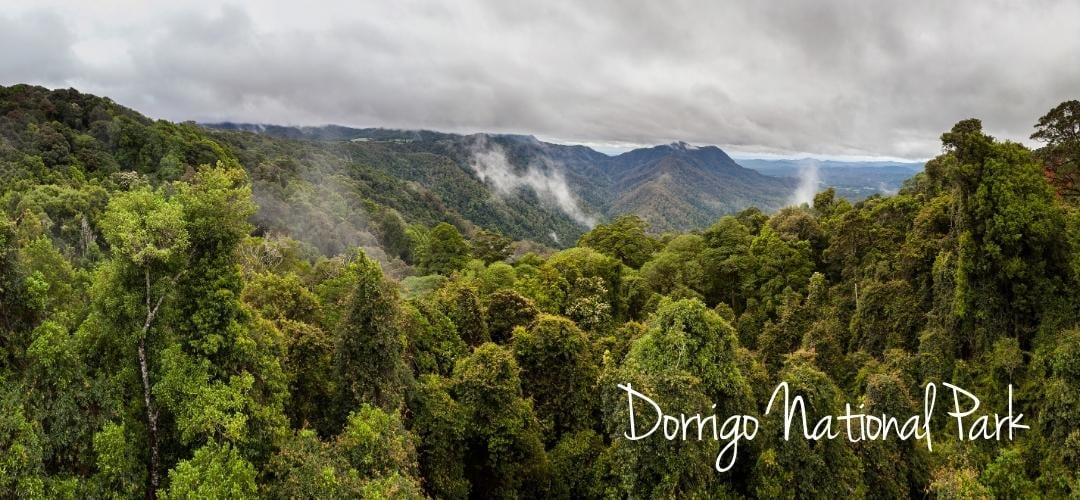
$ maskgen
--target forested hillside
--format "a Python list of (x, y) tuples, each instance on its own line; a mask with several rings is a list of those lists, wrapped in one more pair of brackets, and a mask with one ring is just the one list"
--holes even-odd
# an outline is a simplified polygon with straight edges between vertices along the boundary
[[(770, 176), (742, 167), (716, 146), (697, 147), (681, 142), (633, 150), (611, 157), (584, 146), (553, 144), (529, 136), (497, 134), (456, 135), (436, 132), (338, 127), (291, 127), (225, 123), (206, 125), (211, 129), (252, 132), (270, 138), (303, 141), (302, 150), (342, 155), (351, 163), (355, 156), (365, 168), (375, 167), (391, 175), (422, 183), (448, 201), (450, 206), (485, 227), (558, 247), (566, 247), (597, 221), (632, 212), (647, 221), (654, 233), (703, 229), (720, 217), (751, 207), (772, 213), (790, 202), (797, 180)], [(486, 188), (510, 210), (491, 209), (482, 194)], [(443, 166), (442, 170), (414, 159), (420, 151)], [(248, 142), (246, 135), (214, 135), (225, 142)], [(558, 216), (572, 220), (578, 227), (566, 227)], [(293, 156), (294, 161), (306, 167), (306, 156)], [(557, 216), (538, 212), (538, 208), (554, 209)], [(261, 145), (273, 145), (279, 141), (262, 139)], [(289, 143), (285, 150), (294, 150), (298, 144)], [(416, 166), (399, 168), (403, 161)], [(481, 182), (469, 183), (473, 174)]]
[[(979, 120), (963, 120), (941, 136), (944, 151), (894, 195), (849, 202), (829, 191), (769, 216), (754, 207), (719, 218), (700, 231), (656, 235), (642, 218), (628, 214), (596, 225), (565, 250), (535, 253), (488, 227), (519, 238), (535, 223), (570, 228), (579, 223), (565, 210), (488, 196), (472, 174), (426, 149), (461, 144), (364, 141), (328, 145), (149, 120), (102, 97), (16, 85), (0, 91), (0, 497), (7, 498), (864, 498), (1066, 497), (1080, 493), (1080, 219), (1072, 177), (1080, 162), (1080, 115), (1075, 100), (1051, 111), (1034, 132), (1047, 146), (1037, 152), (984, 134)], [(924, 383), (954, 382), (984, 399), (984, 413), (1003, 412), (1012, 383), (1015, 409), (1032, 428), (1009, 440), (957, 441), (955, 424), (942, 413), (933, 422), (933, 453), (917, 441), (784, 440), (777, 416), (762, 417), (772, 387), (783, 380), (807, 398), (810, 416), (842, 414), (846, 402), (872, 414), (919, 415)], [(616, 385), (629, 383), (672, 412), (756, 415), (764, 424), (756, 440), (741, 442), (735, 469), (720, 474), (713, 467), (723, 441), (629, 440), (626, 395)]]
[(402, 218), (410, 222), (430, 225), (447, 221), (468, 234), (482, 228), (553, 246), (569, 244), (587, 229), (585, 218), (576, 218), (546, 192), (509, 186), (500, 192), (479, 178), (471, 165), (477, 145), (473, 142), (463, 143), (460, 137), (424, 132), (422, 141), (397, 137), (370, 141), (287, 139), (275, 135), (207, 129), (206, 133), (216, 141), (228, 147), (251, 174), (256, 198), (260, 202), (259, 224), (277, 232), (299, 233), (297, 237), (331, 253), (341, 252), (342, 245), (355, 246), (357, 240), (336, 227), (341, 219), (350, 220), (349, 230), (379, 234), (379, 224), (389, 218)]

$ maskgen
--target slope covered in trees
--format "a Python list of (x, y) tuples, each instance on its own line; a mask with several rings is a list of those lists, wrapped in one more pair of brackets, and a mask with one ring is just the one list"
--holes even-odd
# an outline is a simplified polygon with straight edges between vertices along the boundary
[[(919, 497), (1063, 497), (1080, 492), (1080, 302), (1080, 215), (1066, 188), (1045, 172), (1071, 160), (1044, 164), (1044, 155), (1070, 152), (1074, 138), (1057, 134), (1040, 154), (985, 135), (978, 120), (963, 120), (942, 136), (944, 151), (896, 195), (850, 203), (825, 190), (811, 203), (766, 215), (753, 208), (719, 219), (702, 231), (654, 236), (644, 220), (631, 214), (597, 226), (566, 250), (512, 255), (509, 238), (493, 232), (462, 232), (445, 211), (392, 180), (342, 189), (346, 215), (354, 193), (376, 222), (368, 252), (356, 240), (310, 245), (270, 228), (290, 213), (258, 212), (257, 182), (270, 182), (281, 165), (259, 172), (257, 135), (221, 139), (193, 125), (152, 122), (101, 97), (15, 86), (0, 95), (0, 497), (326, 498)], [(842, 413), (845, 403), (895, 415), (918, 414), (925, 382), (952, 382), (982, 396), (988, 409), (1005, 407), (1007, 384), (1015, 386), (1015, 409), (1032, 428), (1011, 441), (955, 441), (950, 418), (937, 418), (933, 453), (914, 441), (783, 440), (775, 417), (762, 417), (771, 388), (781, 381), (808, 398), (811, 416)], [(756, 440), (742, 442), (734, 469), (721, 474), (712, 467), (723, 443), (655, 439), (627, 440), (626, 382), (677, 412), (753, 415), (764, 423)], [(345, 216), (326, 227), (351, 228)], [(307, 202), (330, 196), (319, 190)]]
[[(369, 158), (364, 167), (391, 164), (385, 173), (421, 183), (440, 195), (451, 207), (485, 227), (562, 248), (572, 242), (598, 218), (612, 218), (625, 213), (638, 214), (657, 232), (702, 229), (719, 217), (750, 207), (774, 212), (789, 201), (798, 182), (794, 179), (767, 176), (741, 166), (716, 146), (697, 147), (681, 142), (632, 150), (611, 157), (581, 145), (561, 145), (541, 141), (531, 136), (496, 134), (461, 135), (433, 132), (338, 127), (289, 127), (226, 123), (206, 125), (210, 128), (235, 132), (216, 136), (226, 142), (250, 142), (267, 146), (282, 140), (291, 141), (289, 146), (348, 158)], [(476, 191), (477, 187), (492, 191), (499, 202), (507, 205), (510, 210), (502, 211)], [(538, 218), (537, 207), (555, 211), (546, 218)], [(564, 217), (577, 225), (576, 233), (560, 223)], [(259, 134), (263, 138), (255, 141), (236, 130)], [(306, 163), (305, 155), (292, 155), (298, 163)], [(419, 152), (428, 163), (436, 160), (437, 166), (419, 161)], [(414, 165), (407, 168), (400, 166), (406, 162)]]

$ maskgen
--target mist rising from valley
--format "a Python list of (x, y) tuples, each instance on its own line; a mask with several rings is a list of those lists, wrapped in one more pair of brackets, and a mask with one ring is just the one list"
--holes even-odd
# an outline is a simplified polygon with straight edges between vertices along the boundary
[(520, 188), (530, 188), (543, 200), (553, 204), (576, 221), (590, 228), (596, 225), (596, 217), (588, 214), (581, 208), (564, 175), (554, 162), (541, 156), (523, 168), (515, 168), (508, 159), (505, 150), (499, 145), (488, 140), (486, 135), (478, 135), (471, 144), (469, 165), (480, 179), (494, 187), (497, 194), (504, 197), (512, 195)]

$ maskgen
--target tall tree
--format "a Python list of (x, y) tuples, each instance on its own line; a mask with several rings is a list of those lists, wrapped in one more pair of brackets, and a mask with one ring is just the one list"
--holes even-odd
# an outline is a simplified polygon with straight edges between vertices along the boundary
[(427, 237), (427, 244), (422, 256), (422, 267), (429, 273), (448, 275), (455, 271), (462, 269), (468, 261), (470, 254), (469, 246), (457, 228), (447, 223), (440, 223), (433, 228)]
[(510, 256), (512, 239), (500, 233), (486, 230), (479, 230), (471, 237), (471, 244), (472, 254), (474, 257), (482, 260), (487, 264), (504, 261)]
[(742, 294), (742, 284), (748, 277), (752, 264), (749, 254), (751, 238), (749, 230), (734, 217), (726, 216), (703, 232), (706, 248), (701, 258), (706, 272), (708, 298), (710, 302), (724, 301), (734, 310), (741, 310), (739, 298)]
[(1080, 100), (1068, 100), (1056, 106), (1039, 119), (1031, 138), (1046, 143), (1045, 147), (1037, 151), (1035, 156), (1043, 162), (1048, 179), (1062, 197), (1075, 200), (1080, 194)]
[(113, 250), (114, 268), (120, 279), (136, 286), (135, 296), (140, 297), (143, 308), (141, 325), (134, 326), (138, 368), (142, 389), (149, 451), (148, 470), (150, 496), (154, 495), (159, 485), (160, 452), (158, 438), (158, 412), (152, 393), (151, 370), (147, 347), (148, 339), (163, 302), (172, 290), (184, 271), (189, 243), (182, 207), (178, 202), (166, 200), (163, 194), (145, 188), (117, 196), (111, 200), (103, 219), (104, 236)]
[(1023, 145), (1009, 142), (1000, 143), (983, 133), (980, 120), (971, 119), (960, 122), (942, 136), (945, 172), (958, 196), (957, 226), (960, 231), (956, 300), (957, 310), (973, 340), (971, 347), (980, 351), (989, 347), (998, 331), (1029, 338), (1048, 296), (1061, 289), (1064, 270), (1058, 268), (1065, 262), (1063, 242), (1059, 236), (1064, 232), (1064, 219), (1054, 205), (1052, 194), (1038, 164)]
[(462, 408), (466, 423), (466, 474), (470, 481), (473, 495), (480, 497), (542, 497), (547, 487), (550, 469), (541, 439), (540, 426), (530, 404), (523, 396), (518, 366), (509, 350), (492, 343), (487, 343), (477, 347), (471, 356), (459, 360), (455, 367), (451, 385), (451, 393)]
[[(659, 436), (632, 442), (624, 437), (630, 418), (626, 392), (616, 388), (616, 384), (629, 384), (636, 391), (645, 394), (670, 412), (716, 414), (722, 419), (728, 415), (755, 414), (751, 387), (741, 371), (737, 359), (738, 342), (733, 328), (699, 300), (687, 299), (676, 301), (664, 299), (655, 315), (649, 331), (634, 341), (622, 365), (609, 368), (602, 378), (606, 429), (612, 441), (608, 454), (622, 494), (661, 497), (712, 495), (741, 486), (730, 479), (742, 477), (752, 459), (745, 443), (740, 446), (738, 466), (726, 475), (718, 474), (714, 468), (721, 444), (711, 438), (692, 443), (664, 439)], [(636, 421), (639, 433), (649, 428), (655, 419), (648, 409)]]
[(558, 316), (542, 315), (529, 327), (516, 329), (513, 336), (513, 351), (520, 367), (525, 395), (533, 399), (537, 415), (552, 432), (552, 441), (564, 433), (588, 428), (595, 404), (591, 396), (597, 377), (597, 365), (592, 354), (588, 336), (570, 320)]
[(648, 260), (657, 247), (656, 241), (647, 234), (648, 224), (635, 214), (621, 215), (608, 224), (600, 224), (581, 236), (578, 242), (578, 246), (593, 248), (600, 252), (618, 259), (631, 268), (638, 269)]
[[(844, 439), (808, 440), (798, 435), (802, 430), (796, 416), (791, 429), (793, 439), (784, 439), (783, 423), (784, 393), (780, 391), (768, 417), (764, 417), (760, 431), (762, 451), (754, 465), (751, 491), (758, 497), (773, 497), (781, 495), (797, 498), (848, 497), (865, 495), (867, 491), (862, 479), (859, 461), (848, 441)], [(823, 417), (842, 414), (843, 394), (838, 386), (824, 373), (816, 369), (812, 352), (800, 351), (788, 356), (778, 378), (787, 383), (791, 398), (802, 396), (808, 422), (816, 422)]]
[(400, 330), (399, 300), (395, 287), (383, 277), (379, 264), (360, 252), (354, 263), (356, 280), (337, 339), (335, 364), (340, 383), (342, 416), (361, 404), (368, 403), (390, 411), (396, 411), (404, 401), (404, 392), (408, 371), (404, 361), (405, 333)]

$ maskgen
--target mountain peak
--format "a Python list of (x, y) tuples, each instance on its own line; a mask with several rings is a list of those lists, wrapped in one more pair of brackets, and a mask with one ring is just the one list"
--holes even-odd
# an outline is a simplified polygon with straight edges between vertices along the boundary
[(678, 150), (683, 151), (690, 151), (700, 149), (699, 147), (690, 144), (684, 141), (675, 141), (668, 145), (669, 148)]

